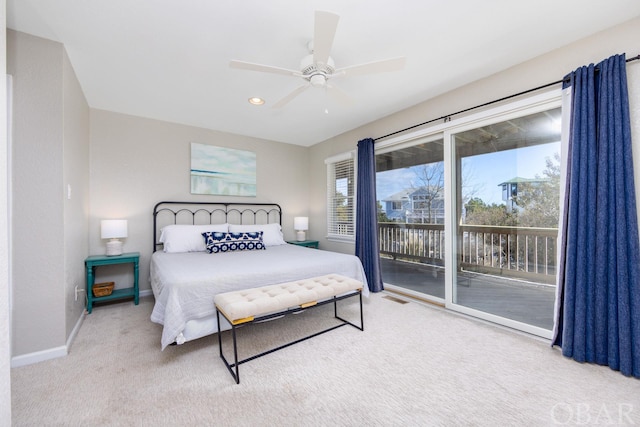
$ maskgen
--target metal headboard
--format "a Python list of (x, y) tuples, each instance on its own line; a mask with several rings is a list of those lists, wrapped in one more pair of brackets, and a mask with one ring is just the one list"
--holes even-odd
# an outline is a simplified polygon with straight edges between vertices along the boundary
[(279, 204), (271, 203), (245, 203), (193, 202), (171, 201), (161, 201), (154, 206), (153, 213), (153, 253), (163, 244), (159, 242), (159, 233), (162, 227), (172, 224), (189, 224), (193, 225), (208, 224), (221, 224), (225, 223), (236, 224), (264, 224), (277, 223), (282, 225), (282, 210)]

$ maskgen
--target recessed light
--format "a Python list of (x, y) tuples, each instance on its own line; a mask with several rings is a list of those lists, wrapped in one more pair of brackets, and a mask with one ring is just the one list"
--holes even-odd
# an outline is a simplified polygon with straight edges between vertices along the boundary
[(259, 97), (252, 97), (248, 99), (249, 103), (253, 105), (263, 105), (265, 102), (265, 100)]

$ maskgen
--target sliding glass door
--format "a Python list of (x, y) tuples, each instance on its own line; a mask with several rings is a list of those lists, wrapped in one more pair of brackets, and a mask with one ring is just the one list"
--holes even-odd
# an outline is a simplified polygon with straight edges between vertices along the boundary
[(386, 289), (438, 303), (451, 309), (547, 337), (553, 326), (560, 194), (561, 120), (560, 95), (544, 95), (531, 106), (522, 101), (511, 111), (507, 105), (483, 114), (443, 123), (420, 135), (378, 146), (376, 153), (379, 234), (382, 275)]
[(436, 135), (408, 145), (396, 147), (389, 151), (378, 152), (376, 156), (376, 176), (381, 264), (383, 281), (402, 288), (406, 291), (425, 294), (438, 299), (444, 299), (445, 294), (444, 277), (444, 228), (445, 208), (443, 144), (442, 135)]
[(556, 252), (558, 230), (560, 177), (560, 135), (561, 109), (553, 109), (480, 126), (452, 134), (454, 156), (456, 207), (455, 236), (455, 274), (452, 303), (493, 315), (549, 330), (553, 328), (553, 310), (555, 299)]

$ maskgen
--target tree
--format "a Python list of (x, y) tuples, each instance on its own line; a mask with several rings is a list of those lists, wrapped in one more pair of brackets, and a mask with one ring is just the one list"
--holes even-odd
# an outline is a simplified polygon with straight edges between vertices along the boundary
[(518, 220), (518, 214), (515, 212), (508, 212), (504, 204), (494, 204), (488, 205), (483, 201), (477, 197), (471, 199), (465, 206), (466, 211), (465, 224), (474, 225), (480, 225), (511, 226), (516, 225)]
[(516, 203), (521, 209), (519, 215), (519, 225), (527, 227), (540, 227), (557, 228), (560, 211), (559, 203), (560, 181), (560, 153), (554, 153), (553, 158), (546, 157), (546, 166), (542, 177), (536, 174), (536, 178), (540, 181), (533, 183), (520, 183), (517, 194), (514, 199)]
[(474, 197), (469, 200), (465, 206), (465, 208), (467, 215), (477, 212), (481, 211), (482, 209), (486, 209), (487, 206), (485, 202), (481, 199), (477, 197)]
[(377, 211), (378, 213), (377, 218), (379, 223), (384, 222), (391, 222), (391, 221), (387, 216), (380, 201), (377, 201)]
[(444, 162), (437, 162), (435, 163), (425, 164), (418, 168), (413, 169), (416, 176), (416, 182), (412, 183), (412, 188), (422, 190), (420, 197), (424, 197), (424, 207), (420, 206), (412, 206), (412, 211), (415, 213), (422, 211), (426, 211), (426, 223), (434, 223), (433, 212), (434, 200), (441, 199), (444, 191)]

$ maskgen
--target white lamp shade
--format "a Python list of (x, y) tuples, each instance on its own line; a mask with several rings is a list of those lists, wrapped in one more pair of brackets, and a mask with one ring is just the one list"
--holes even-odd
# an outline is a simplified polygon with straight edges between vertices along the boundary
[(127, 224), (127, 220), (101, 220), (101, 239), (111, 239), (126, 238), (128, 234)]
[(306, 235), (305, 231), (308, 230), (308, 217), (294, 217), (294, 230), (298, 231), (297, 232), (296, 235), (296, 239), (299, 241), (305, 241), (306, 239)]
[(308, 217), (294, 217), (294, 230), (300, 231), (304, 231), (308, 230)]

